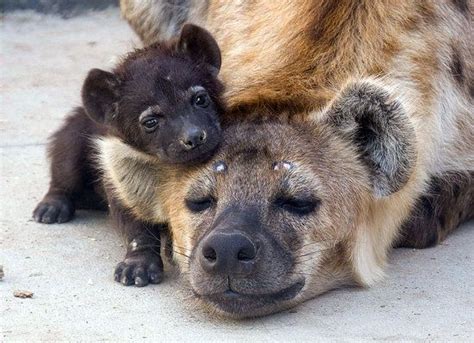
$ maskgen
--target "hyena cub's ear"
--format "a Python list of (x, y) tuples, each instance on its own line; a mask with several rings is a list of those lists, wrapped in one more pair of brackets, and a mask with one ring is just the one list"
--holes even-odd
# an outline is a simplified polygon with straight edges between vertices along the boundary
[(326, 119), (336, 132), (351, 140), (356, 145), (362, 160), (368, 167), (375, 195), (380, 197), (387, 196), (400, 190), (407, 182), (416, 160), (415, 143), (415, 134), (414, 129), (401, 103), (395, 99), (384, 89), (368, 81), (353, 82), (345, 87), (329, 108)]
[(189, 55), (194, 60), (197, 62), (203, 62), (207, 64), (214, 75), (218, 75), (221, 65), (221, 54), (220, 49), (216, 41), (208, 31), (196, 25), (187, 23), (183, 27), (179, 38), (178, 47), (179, 50)]
[(106, 123), (113, 117), (117, 109), (117, 104), (119, 97), (118, 89), (120, 84), (118, 77), (112, 73), (98, 69), (91, 69), (88, 74), (82, 88), (82, 97), (83, 105), (90, 118), (99, 123)]

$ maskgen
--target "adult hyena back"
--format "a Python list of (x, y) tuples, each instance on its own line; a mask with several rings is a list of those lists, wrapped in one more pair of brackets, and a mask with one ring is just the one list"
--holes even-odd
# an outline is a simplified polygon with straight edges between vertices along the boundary
[(183, 21), (192, 21), (209, 29), (215, 36), (223, 51), (224, 66), (221, 75), (228, 86), (228, 99), (231, 105), (238, 106), (261, 103), (287, 106), (294, 108), (298, 105), (311, 106), (321, 106), (334, 96), (335, 90), (350, 77), (358, 75), (389, 75), (410, 78), (424, 95), (432, 88), (432, 83), (439, 72), (451, 73), (456, 82), (460, 83), (466, 93), (473, 92), (472, 37), (472, 1), (382, 1), (378, 2), (349, 0), (345, 1), (317, 0), (300, 2), (280, 1), (223, 1), (159, 0), (145, 2), (133, 0), (121, 0), (123, 14), (145, 43), (149, 43), (161, 37), (177, 34)]

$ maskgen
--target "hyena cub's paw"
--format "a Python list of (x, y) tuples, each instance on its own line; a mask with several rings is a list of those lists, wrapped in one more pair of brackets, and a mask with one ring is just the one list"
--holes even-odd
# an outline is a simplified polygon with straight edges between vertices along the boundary
[(75, 210), (72, 201), (67, 197), (63, 195), (46, 195), (43, 199), (36, 207), (33, 213), (33, 217), (36, 222), (49, 224), (56, 223), (62, 223), (67, 222), (72, 219)]
[(146, 286), (150, 283), (157, 284), (161, 282), (163, 278), (163, 263), (161, 257), (155, 253), (143, 252), (143, 253), (128, 257), (117, 265), (114, 275), (115, 281), (119, 282), (126, 286), (133, 285), (140, 287)]

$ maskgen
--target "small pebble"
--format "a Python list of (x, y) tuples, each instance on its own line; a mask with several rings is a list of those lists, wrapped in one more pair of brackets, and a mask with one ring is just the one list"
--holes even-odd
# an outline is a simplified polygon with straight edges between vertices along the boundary
[(4, 276), (3, 266), (1, 264), (0, 266), (0, 280), (2, 280)]
[(34, 293), (30, 291), (24, 290), (15, 290), (13, 293), (14, 297), (21, 298), (32, 298)]

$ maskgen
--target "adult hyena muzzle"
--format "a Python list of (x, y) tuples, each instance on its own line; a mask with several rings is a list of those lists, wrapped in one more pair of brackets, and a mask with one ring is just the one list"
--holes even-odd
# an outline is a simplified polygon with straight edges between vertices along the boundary
[(196, 295), (204, 301), (213, 305), (219, 310), (225, 313), (241, 316), (247, 313), (257, 313), (259, 308), (265, 308), (274, 303), (287, 301), (295, 297), (304, 285), (304, 278), (295, 279), (293, 274), (295, 261), (291, 252), (290, 245), (286, 244), (285, 239), (280, 241), (272, 235), (259, 214), (258, 204), (252, 204), (244, 208), (240, 206), (231, 206), (218, 216), (211, 230), (201, 238), (192, 255), (190, 264), (191, 272), (191, 284)]

